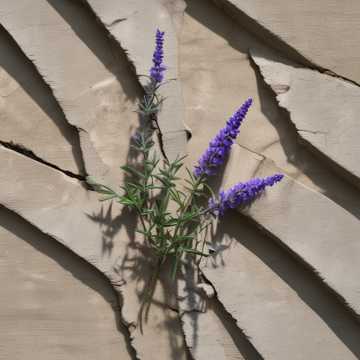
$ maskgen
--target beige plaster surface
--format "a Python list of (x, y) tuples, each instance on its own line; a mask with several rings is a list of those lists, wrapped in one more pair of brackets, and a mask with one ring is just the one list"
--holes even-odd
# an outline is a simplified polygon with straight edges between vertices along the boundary
[(337, 74), (360, 83), (360, 70), (358, 64), (359, 55), (357, 43), (360, 36), (360, 25), (358, 20), (360, 13), (360, 3), (355, 0), (332, 0), (318, 1), (306, 0), (291, 2), (284, 0), (269, 1), (265, 0), (212, 0), (217, 4), (225, 7), (232, 16), (237, 19), (264, 40), (274, 47), (278, 47), (288, 54), (297, 53), (307, 60), (324, 69), (328, 69)]
[(275, 53), (265, 52), (254, 53), (252, 57), (258, 66), (265, 81), (274, 91), (279, 105), (287, 110), (299, 136), (307, 143), (334, 162), (340, 169), (340, 173), (347, 173), (350, 179), (359, 185), (360, 167), (358, 159), (360, 155), (360, 145), (358, 140), (360, 136), (360, 127), (358, 123), (360, 88), (357, 86), (334, 77), (311, 70), (297, 67), (293, 64), (287, 63)]
[(206, 312), (186, 312), (182, 317), (183, 327), (187, 345), (188, 345), (192, 355), (195, 359), (202, 360), (206, 360), (212, 357), (221, 360), (226, 360), (230, 359), (235, 360), (243, 360), (247, 358), (242, 354), (241, 339), (237, 330), (235, 334), (230, 335), (228, 330), (229, 324), (229, 319), (224, 320), (214, 309), (214, 306), (210, 301), (206, 308)]
[[(262, 159), (257, 153), (272, 159), (280, 169), (306, 186), (305, 191), (316, 197), (310, 188), (323, 193), (329, 198), (320, 198), (328, 204), (316, 214), (312, 213), (312, 218), (322, 217), (325, 222), (331, 207), (337, 208), (337, 218), (345, 215), (355, 228), (346, 232), (352, 236), (351, 244), (357, 247), (358, 206), (359, 202), (358, 191), (335, 175), (323, 162), (306, 150), (297, 140), (297, 134), (291, 127), (291, 121), (286, 113), (280, 111), (271, 98), (271, 91), (265, 87), (256, 67), (248, 57), (248, 51), (251, 46), (263, 51), (263, 45), (228, 17), (204, 1), (188, 1), (180, 45), (180, 65), (186, 108), (186, 123), (191, 129), (193, 136), (188, 145), (189, 166), (193, 166), (211, 139), (239, 105), (250, 95), (255, 101), (241, 129), (238, 143), (255, 152), (254, 157)], [(325, 305), (328, 294), (323, 292), (321, 282), (315, 282), (299, 296), (293, 289), (302, 286), (301, 278), (305, 275), (300, 267), (298, 277), (291, 282), (275, 269), (273, 263), (267, 263), (268, 259), (259, 258), (259, 253), (253, 254), (236, 243), (243, 238), (235, 234), (244, 233), (244, 227), (235, 216), (223, 226), (226, 235), (226, 228), (232, 229), (232, 235), (219, 236), (220, 255), (217, 263), (208, 279), (214, 286), (219, 283), (218, 296), (225, 307), (238, 321), (237, 326), (245, 331), (252, 343), (264, 358), (288, 358), (289, 354), (298, 354), (299, 358), (325, 358), (333, 354), (338, 358), (356, 358), (358, 351), (354, 334), (359, 331), (351, 316), (347, 318), (346, 311), (341, 314), (349, 320), (349, 327), (345, 335), (341, 335), (334, 321), (329, 323), (332, 311), (321, 312), (314, 304), (321, 303), (320, 307), (338, 309), (339, 303)], [(344, 296), (344, 282), (349, 285), (353, 306), (357, 306), (357, 284), (356, 253), (337, 242), (342, 240), (342, 232), (347, 226), (337, 222), (337, 235), (333, 234), (334, 247), (346, 252), (337, 261), (352, 268), (336, 276), (339, 293)], [(227, 176), (236, 181), (248, 179), (255, 174), (256, 166), (245, 152), (226, 165)], [(285, 204), (288, 194), (276, 198), (272, 197), (269, 204), (282, 202), (284, 212), (280, 219), (292, 208), (296, 214), (297, 202)], [(269, 215), (268, 222), (287, 230), (291, 233), (294, 227)], [(326, 264), (330, 269), (333, 263), (324, 254), (322, 260), (312, 259), (311, 264), (315, 269)], [(249, 228), (247, 244), (259, 243), (260, 231)], [(210, 354), (212, 348), (205, 342), (197, 341), (198, 354)], [(321, 258), (321, 250), (316, 251), (313, 236), (305, 236), (309, 252), (315, 251)], [(323, 230), (323, 225), (319, 224), (317, 241), (326, 243), (328, 233)], [(188, 339), (196, 331), (190, 319), (184, 328)], [(234, 238), (231, 249), (225, 249), (226, 238)], [(230, 258), (228, 264), (221, 264), (222, 253)], [(300, 229), (306, 227), (303, 223), (293, 235), (301, 234)], [(286, 234), (277, 232), (280, 243)], [(269, 310), (278, 300), (280, 305), (273, 307), (279, 311)], [(350, 272), (352, 280), (343, 281)], [(336, 260), (338, 251), (333, 249), (333, 253)], [(267, 308), (265, 298), (271, 299)], [(307, 293), (315, 293), (316, 300)], [(244, 318), (240, 315), (246, 306)], [(256, 277), (261, 280), (257, 288)], [(271, 288), (265, 285), (273, 281)], [(319, 348), (319, 342), (327, 345)], [(220, 179), (214, 182), (219, 186)], [(338, 207), (332, 200), (344, 208)], [(266, 238), (262, 241), (274, 241)], [(246, 259), (245, 265), (240, 259)], [(306, 278), (312, 278), (311, 272)], [(312, 210), (312, 203), (307, 206)], [(262, 227), (263, 217), (259, 223)], [(300, 223), (299, 218), (293, 221)], [(338, 322), (345, 322), (344, 318)]]
[[(180, 323), (169, 308), (174, 306), (170, 297), (172, 292), (168, 287), (166, 280), (158, 280), (150, 309), (146, 305), (141, 312), (144, 296), (144, 288), (148, 283), (152, 270), (152, 258), (148, 256), (141, 245), (141, 239), (135, 239), (135, 224), (132, 216), (109, 204), (104, 205), (98, 200), (99, 196), (94, 192), (85, 190), (77, 180), (72, 179), (60, 172), (32, 160), (11, 150), (1, 148), (0, 154), (3, 170), (0, 174), (0, 183), (10, 191), (1, 193), (0, 201), (5, 207), (20, 215), (40, 230), (70, 249), (106, 275), (117, 292), (121, 303), (121, 319), (127, 325), (133, 339), (132, 344), (140, 356), (155, 360), (158, 357), (180, 359), (185, 358), (182, 336), (178, 330)], [(163, 330), (171, 328), (170, 332)]]
[[(319, 280), (314, 279), (311, 271), (300, 265), (285, 252), (277, 243), (283, 244), (303, 259), (308, 262), (320, 277), (341, 295), (352, 297), (352, 306), (356, 309), (358, 305), (358, 274), (354, 259), (358, 257), (356, 230), (344, 225), (342, 215), (335, 215), (339, 221), (327, 226), (329, 231), (324, 229), (324, 211), (318, 207), (326, 198), (288, 179), (278, 186), (270, 189), (245, 213), (266, 228), (267, 219), (258, 217), (263, 211), (267, 213), (268, 221), (276, 225), (269, 232), (270, 236), (261, 235), (256, 227), (241, 215), (230, 214), (219, 222), (212, 246), (219, 252), (208, 260), (202, 271), (216, 289), (219, 299), (249, 337), (254, 346), (265, 359), (287, 359), (291, 352), (293, 359), (348, 359), (358, 358), (360, 349), (357, 344), (356, 335), (360, 328), (354, 318), (345, 310), (340, 310), (337, 301), (331, 301), (330, 292), (325, 289)], [(234, 150), (226, 171), (223, 185), (225, 189), (233, 184), (251, 177), (269, 175), (279, 170), (274, 167), (264, 163), (247, 150), (239, 148)], [(353, 236), (352, 240), (344, 238), (341, 233), (346, 227)], [(326, 204), (327, 214), (331, 211), (341, 210), (334, 204)], [(240, 170), (238, 164), (240, 159), (251, 165), (244, 167)], [(292, 210), (296, 215), (296, 227), (290, 220)], [(292, 199), (298, 191), (302, 193), (293, 204)], [(348, 220), (357, 227), (359, 221), (352, 221), (351, 214)], [(297, 207), (307, 206), (306, 213)], [(287, 236), (293, 237), (292, 244), (287, 241)], [(281, 230), (275, 233), (273, 229), (281, 226)], [(274, 242), (270, 235), (276, 236), (278, 240)], [(342, 241), (346, 242), (347, 246), (343, 246)], [(337, 327), (340, 322), (344, 327)], [(270, 205), (266, 211), (266, 203)], [(303, 239), (313, 239), (310, 242)], [(345, 270), (342, 266), (350, 267)], [(298, 225), (297, 231), (293, 232)]]
[[(303, 260), (335, 291), (342, 297), (349, 307), (358, 314), (360, 313), (359, 272), (357, 260), (360, 256), (360, 244), (359, 240), (360, 222), (355, 216), (345, 211), (339, 206), (324, 196), (298, 183), (290, 178), (286, 177), (281, 183), (267, 192), (265, 196), (256, 201), (246, 212), (251, 218)], [(249, 177), (270, 175), (280, 171), (276, 167), (251, 153), (247, 150), (236, 146), (229, 162), (223, 182), (223, 186), (227, 188), (240, 181), (246, 181)], [(246, 161), (247, 167), (238, 167), (240, 157)], [(272, 221), (275, 213), (279, 221)]]
[(66, 360), (83, 358), (96, 360), (100, 358), (108, 360), (119, 359), (130, 359), (125, 332), (118, 315), (118, 299), (108, 280), (97, 270), (51, 238), (45, 235), (28, 223), (4, 208), (0, 208), (0, 281), (2, 288), (0, 299), (0, 359), (22, 360), (27, 359), (47, 360), (52, 359)]
[(19, 145), (29, 149), (40, 158), (64, 170), (79, 174), (83, 172), (81, 155), (77, 130), (67, 123), (61, 109), (55, 100), (48, 94), (48, 90), (37, 73), (31, 62), (27, 60), (16, 44), (4, 30), (0, 28), (0, 114), (1, 132), (0, 141)]
[(152, 56), (156, 29), (158, 28), (165, 33), (164, 53), (167, 66), (167, 81), (159, 90), (160, 95), (166, 99), (163, 105), (162, 110), (158, 117), (159, 126), (161, 127), (162, 139), (165, 152), (169, 158), (173, 159), (184, 150), (186, 139), (186, 134), (183, 121), (184, 109), (181, 86), (178, 71), (178, 52), (176, 30), (180, 31), (181, 23), (181, 15), (184, 9), (184, 1), (137, 0), (116, 1), (86, 0), (108, 30), (127, 53), (128, 58), (135, 68), (136, 74), (140, 76), (139, 80), (145, 87), (149, 80), (141, 75), (147, 74), (152, 64)]
[[(130, 138), (139, 125), (137, 115), (133, 112), (145, 82), (135, 76), (147, 72), (150, 66), (156, 26), (166, 31), (165, 56), (168, 77), (175, 78), (162, 89), (166, 99), (159, 121), (165, 153), (170, 159), (183, 151), (189, 154), (186, 163), (191, 168), (226, 119), (251, 95), (255, 102), (244, 124), (236, 146), (221, 175), (212, 181), (215, 189), (258, 175), (281, 171), (288, 175), (283, 183), (271, 189), (244, 215), (234, 211), (218, 224), (209, 240), (216, 252), (198, 274), (185, 269), (176, 285), (170, 283), (165, 268), (160, 274), (150, 306), (142, 303), (145, 288), (153, 271), (153, 260), (143, 246), (141, 237), (135, 234), (136, 218), (115, 204), (100, 203), (98, 195), (73, 178), (23, 154), (1, 147), (0, 203), (19, 215), (5, 211), (0, 238), (7, 250), (0, 253), (0, 279), (15, 271), (19, 280), (1, 300), (0, 314), (13, 332), (4, 333), (6, 345), (0, 348), (21, 359), (27, 358), (27, 348), (37, 335), (48, 336), (54, 345), (51, 349), (37, 339), (35, 343), (47, 359), (85, 358), (194, 359), (350, 359), (360, 358), (358, 313), (359, 309), (358, 280), (360, 192), (350, 184), (344, 168), (355, 174), (355, 157), (332, 158), (342, 166), (334, 172), (331, 163), (304, 146), (288, 112), (281, 108), (249, 55), (249, 49), (259, 52), (274, 46), (293, 59), (297, 51), (306, 57), (295, 35), (288, 39), (297, 43), (294, 51), (283, 41), (262, 43), (264, 23), (244, 21), (243, 26), (209, 0), (159, 0), (118, 2), (91, 0), (80, 2), (49, 0), (0, 3), (0, 21), (5, 44), (14, 55), (0, 56), (18, 67), (23, 79), (7, 66), (0, 92), (8, 95), (3, 104), (9, 141), (19, 139), (41, 158), (61, 168), (75, 165), (113, 185), (124, 181), (118, 166), (135, 159), (129, 150)], [(339, 75), (356, 77), (355, 52), (350, 56), (345, 49), (340, 57), (333, 56), (332, 44), (324, 41), (319, 46)], [(22, 120), (28, 105), (31, 123), (34, 138), (25, 137), (24, 120), (18, 128), (9, 123), (13, 117)], [(282, 19), (294, 9), (281, 9), (275, 14), (267, 5), (257, 11), (271, 19)], [(357, 147), (347, 136), (339, 148), (319, 148), (323, 153), (341, 149), (343, 156)], [(29, 251), (26, 244), (35, 244), (35, 234), (39, 230), (48, 236), (40, 235), (56, 250), (36, 246)], [(342, 80), (320, 74), (336, 85), (336, 92), (349, 85)], [(105, 280), (98, 286), (99, 271), (105, 274), (117, 295), (112, 294)], [(80, 320), (72, 328), (60, 310)], [(70, 286), (65, 290), (54, 289), (51, 273), (60, 284)], [(27, 331), (19, 327), (20, 315), (28, 316)], [(340, 64), (350, 73), (345, 75), (336, 67), (344, 55), (348, 62)], [(185, 147), (185, 126), (191, 128), (192, 138)], [(41, 306), (42, 311), (28, 313), (27, 304)], [(297, 106), (296, 113), (308, 121), (308, 112)], [(73, 334), (92, 334), (104, 328), (98, 339)], [(72, 124), (79, 132), (83, 164), (74, 130)], [(94, 269), (74, 255), (67, 256), (69, 249), (98, 269)], [(99, 300), (91, 304), (92, 314), (86, 313), (88, 298)], [(45, 314), (49, 321), (39, 331), (34, 323), (44, 321)], [(328, 106), (328, 118), (336, 118), (336, 109)], [(322, 68), (327, 64), (308, 55), (309, 59)], [(348, 104), (348, 113), (357, 109), (354, 101)], [(343, 24), (335, 24), (334, 29), (345, 32)], [(296, 96), (303, 101), (306, 86)], [(26, 263), (35, 256), (40, 265)], [(69, 298), (70, 292), (79, 294), (75, 301)], [(351, 169), (345, 168), (344, 160), (351, 161)], [(125, 325), (117, 329), (116, 317)], [(7, 299), (14, 295), (18, 298), (11, 304)], [(107, 302), (118, 303), (112, 311)], [(79, 270), (80, 263), (92, 271)], [(356, 16), (355, 12), (349, 16), (349, 25)], [(55, 294), (54, 307), (47, 309)], [(19, 105), (10, 113), (12, 102)], [(335, 1), (323, 12), (330, 12)], [(36, 277), (42, 270), (45, 278)], [(26, 273), (19, 271), (27, 264)], [(336, 12), (330, 15), (342, 19)], [(40, 142), (47, 137), (53, 141)], [(325, 93), (320, 100), (326, 102)], [(255, 7), (256, 1), (247, 6)]]
[(134, 101), (139, 93), (137, 83), (125, 58), (125, 54), (114, 47), (95, 19), (85, 7), (79, 3), (68, 1), (52, 1), (40, 0), (35, 7), (32, 1), (22, 0), (18, 2), (1, 2), (0, 7), (0, 22), (15, 40), (30, 60), (34, 62), (43, 78), (51, 88), (69, 123), (75, 126), (79, 131), (82, 151), (87, 172), (98, 178), (105, 178), (114, 183), (119, 177), (118, 167), (122, 164), (121, 157), (114, 155), (122, 152), (123, 141), (121, 137), (129, 138), (129, 132), (123, 130), (137, 124)]

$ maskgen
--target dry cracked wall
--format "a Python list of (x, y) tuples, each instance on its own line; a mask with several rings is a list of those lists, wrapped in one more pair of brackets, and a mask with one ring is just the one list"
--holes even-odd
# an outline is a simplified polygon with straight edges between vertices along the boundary
[[(360, 6), (355, 0), (299, 3), (229, 0), (138, 0), (134, 1), (6, 0), (0, 2), (0, 115), (2, 130), (0, 137), (1, 184), (0, 273), (2, 288), (0, 299), (0, 359), (154, 359), (281, 360), (360, 359), (360, 288), (358, 263), (360, 259), (360, 190), (358, 100), (359, 85), (358, 18)], [(216, 180), (216, 187), (227, 187), (239, 181), (280, 171), (286, 175), (281, 185), (272, 189), (248, 210), (230, 214), (216, 224), (208, 240), (215, 252), (195, 273), (184, 268), (184, 277), (174, 284), (163, 273), (157, 282), (151, 306), (143, 317), (144, 290), (154, 265), (142, 245), (142, 237), (134, 232), (135, 222), (133, 216), (115, 205), (100, 203), (97, 195), (84, 182), (87, 173), (115, 185), (124, 181), (118, 167), (131, 159), (130, 139), (140, 124), (134, 110), (146, 83), (141, 75), (150, 68), (156, 26), (166, 31), (165, 60), (171, 80), (161, 91), (166, 100), (159, 118), (159, 146), (170, 159), (187, 152), (187, 166), (192, 166), (222, 124), (248, 96), (255, 101), (221, 177)]]

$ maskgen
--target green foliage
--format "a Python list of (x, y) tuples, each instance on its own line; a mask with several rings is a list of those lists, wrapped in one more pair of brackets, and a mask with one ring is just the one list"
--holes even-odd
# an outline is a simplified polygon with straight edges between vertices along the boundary
[(186, 254), (192, 256), (209, 256), (204, 251), (204, 240), (202, 235), (210, 223), (210, 215), (204, 203), (204, 198), (208, 196), (211, 189), (206, 185), (204, 176), (196, 178), (187, 168), (185, 180), (179, 177), (180, 170), (183, 166), (184, 157), (180, 157), (173, 161), (160, 158), (155, 149), (153, 138), (154, 134), (152, 129), (157, 128), (156, 115), (160, 108), (163, 100), (155, 93), (159, 88), (150, 84), (141, 103), (138, 111), (142, 116), (145, 123), (142, 130), (134, 136), (132, 146), (139, 155), (139, 163), (134, 165), (128, 164), (121, 167), (127, 176), (120, 193), (105, 185), (97, 183), (94, 179), (88, 178), (88, 183), (98, 192), (102, 195), (101, 201), (113, 200), (132, 210), (139, 217), (139, 227), (136, 231), (144, 236), (146, 245), (150, 247), (157, 258), (159, 264), (163, 264), (167, 259), (171, 259), (172, 264), (171, 277), (175, 278), (180, 260)]

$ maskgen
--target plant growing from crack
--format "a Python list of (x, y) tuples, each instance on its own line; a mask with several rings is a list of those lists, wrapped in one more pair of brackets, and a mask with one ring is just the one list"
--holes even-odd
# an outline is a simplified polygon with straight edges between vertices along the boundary
[(277, 174), (264, 178), (255, 178), (243, 183), (239, 183), (227, 190), (222, 190), (216, 197), (208, 184), (208, 180), (224, 162), (239, 132), (239, 128), (247, 113), (252, 103), (252, 99), (248, 99), (232, 116), (211, 142), (192, 171), (186, 168), (186, 178), (180, 178), (179, 176), (185, 157), (179, 157), (173, 161), (169, 161), (165, 156), (160, 157), (155, 149), (154, 130), (159, 130), (157, 115), (160, 110), (164, 99), (159, 95), (158, 90), (164, 83), (164, 75), (166, 68), (163, 62), (164, 55), (163, 51), (164, 33), (157, 29), (156, 36), (156, 46), (153, 56), (153, 65), (148, 76), (149, 82), (145, 90), (145, 95), (139, 104), (138, 111), (142, 118), (144, 124), (142, 128), (133, 138), (133, 146), (140, 156), (140, 166), (130, 165), (125, 165), (120, 168), (130, 176), (132, 181), (125, 181), (120, 193), (108, 186), (97, 182), (89, 177), (86, 181), (104, 196), (101, 200), (114, 200), (133, 211), (138, 215), (140, 225), (137, 231), (144, 236), (146, 246), (150, 248), (157, 259), (159, 267), (169, 258), (171, 262), (171, 277), (175, 279), (180, 261), (186, 255), (190, 255), (195, 265), (197, 257), (207, 257), (210, 252), (205, 250), (205, 238), (204, 233), (214, 218), (223, 216), (227, 210), (250, 204), (266, 187), (271, 186), (283, 179), (283, 174)]

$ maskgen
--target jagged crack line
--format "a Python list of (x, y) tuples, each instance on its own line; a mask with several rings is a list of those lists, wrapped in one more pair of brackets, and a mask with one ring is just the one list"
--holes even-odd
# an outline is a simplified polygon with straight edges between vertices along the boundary
[(74, 178), (81, 181), (85, 181), (85, 177), (84, 175), (76, 174), (68, 170), (63, 169), (58, 166), (47, 161), (43, 159), (38, 156), (31, 150), (20, 144), (17, 144), (11, 141), (7, 142), (0, 140), (0, 144), (4, 147), (11, 150), (16, 152), (33, 160), (43, 164), (56, 170), (59, 171), (68, 176)]
[[(120, 40), (111, 32), (111, 28), (117, 24), (124, 21), (128, 20), (128, 18), (121, 18), (117, 19), (110, 23), (107, 23), (102, 20), (101, 16), (97, 14), (93, 8), (90, 3), (83, 1), (83, 3), (96, 19), (101, 26), (103, 30), (109, 38), (113, 40), (116, 45), (124, 52), (125, 56), (131, 70), (136, 77), (136, 81), (143, 90), (145, 94), (145, 86), (141, 83), (140, 78), (144, 74), (139, 74), (136, 65), (129, 54), (129, 51), (122, 45)], [(162, 131), (156, 119), (152, 119), (154, 124), (155, 122), (157, 135), (159, 143), (159, 147), (162, 155), (167, 160), (168, 158), (165, 151)]]
[[(239, 23), (264, 44), (272, 43), (274, 48), (281, 52), (285, 58), (291, 59), (304, 67), (322, 74), (337, 78), (354, 85), (360, 87), (360, 83), (344, 76), (338, 74), (329, 69), (323, 67), (315, 63), (302, 54), (301, 52), (289, 44), (280, 37), (251, 17), (239, 8), (232, 4), (227, 0), (212, 0), (216, 5), (224, 10), (224, 12), (234, 19)], [(247, 20), (240, 23), (236, 15), (236, 14)], [(271, 39), (271, 41), (267, 41), (267, 37)], [(246, 24), (247, 21), (250, 24)]]

